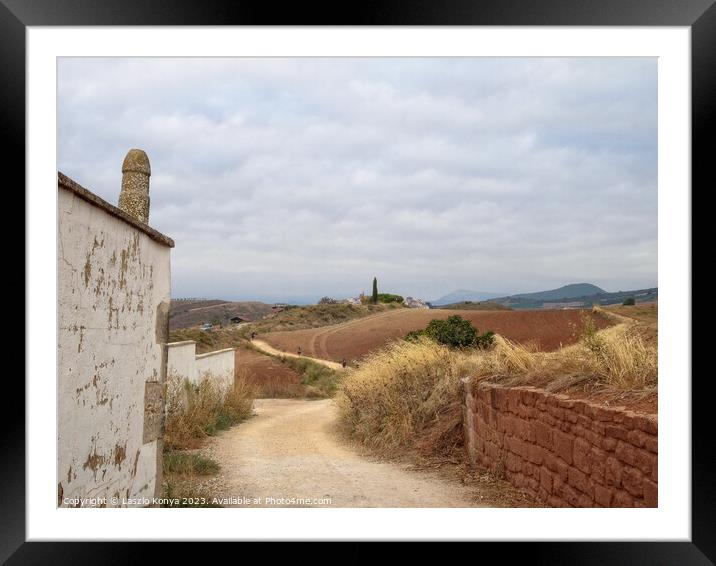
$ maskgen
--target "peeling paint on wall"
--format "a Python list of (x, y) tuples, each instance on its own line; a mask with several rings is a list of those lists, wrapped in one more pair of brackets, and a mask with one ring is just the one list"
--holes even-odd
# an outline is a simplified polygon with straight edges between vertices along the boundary
[(145, 383), (143, 442), (145, 443), (153, 441), (159, 438), (163, 435), (164, 421), (164, 411), (163, 384), (155, 381)]
[(161, 487), (158, 465), (162, 458), (158, 448), (163, 430), (163, 403), (162, 386), (166, 373), (166, 341), (168, 333), (168, 308), (170, 297), (170, 246), (148, 227), (138, 228), (115, 211), (94, 204), (91, 198), (60, 186), (58, 197), (59, 214), (58, 255), (59, 372), (58, 377), (58, 506), (66, 498), (110, 497), (115, 494), (134, 496), (158, 494)]

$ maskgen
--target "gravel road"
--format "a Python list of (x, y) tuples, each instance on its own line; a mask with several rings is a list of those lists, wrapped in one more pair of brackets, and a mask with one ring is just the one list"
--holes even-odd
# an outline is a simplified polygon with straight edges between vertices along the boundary
[(340, 363), (334, 362), (328, 360), (306, 356), (291, 353), (279, 350), (273, 347), (263, 340), (254, 339), (250, 342), (257, 348), (268, 354), (287, 357), (298, 358), (305, 358), (328, 367), (335, 370), (342, 370), (344, 369)]
[(481, 507), (479, 486), (466, 486), (458, 481), (440, 477), (437, 473), (412, 469), (409, 465), (372, 459), (360, 454), (335, 432), (336, 409), (332, 400), (259, 399), (255, 401), (255, 417), (212, 438), (204, 451), (221, 465), (221, 473), (213, 482), (212, 491), (219, 497), (236, 498), (225, 506), (252, 507)]

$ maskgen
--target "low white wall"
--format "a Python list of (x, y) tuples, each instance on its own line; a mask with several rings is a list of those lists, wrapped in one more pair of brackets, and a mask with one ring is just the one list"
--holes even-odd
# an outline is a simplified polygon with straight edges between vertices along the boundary
[(168, 343), (167, 375), (171, 378), (187, 379), (194, 384), (198, 383), (196, 367), (196, 342), (192, 341)]
[(203, 379), (209, 379), (220, 385), (224, 391), (228, 391), (234, 386), (234, 372), (235, 350), (232, 348), (196, 355), (196, 343), (192, 341), (168, 343), (168, 359), (167, 366), (168, 374), (172, 379), (187, 380), (194, 384), (198, 384)]
[(219, 383), (224, 391), (230, 391), (234, 385), (235, 349), (229, 348), (196, 356), (196, 368), (199, 381), (205, 378), (214, 380)]

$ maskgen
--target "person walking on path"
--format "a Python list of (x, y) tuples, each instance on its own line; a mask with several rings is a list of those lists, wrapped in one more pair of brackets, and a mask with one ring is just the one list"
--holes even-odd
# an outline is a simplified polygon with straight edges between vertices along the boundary
[(297, 350), (298, 357), (302, 355), (302, 351), (300, 345)]
[(343, 358), (341, 362), (342, 367), (345, 369), (347, 365), (347, 362), (345, 358)]

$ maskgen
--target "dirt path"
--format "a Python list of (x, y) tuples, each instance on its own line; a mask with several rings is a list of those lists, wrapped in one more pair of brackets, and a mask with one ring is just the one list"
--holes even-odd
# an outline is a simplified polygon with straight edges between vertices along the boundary
[(282, 356), (296, 358), (305, 358), (333, 369), (338, 370), (342, 370), (344, 369), (340, 363), (334, 362), (327, 360), (305, 356), (295, 354), (279, 350), (271, 346), (267, 342), (257, 339), (253, 339), (251, 342), (255, 347), (269, 354), (277, 356)]
[[(335, 432), (335, 407), (332, 400), (259, 399), (255, 401), (255, 417), (213, 438), (204, 450), (220, 464), (222, 470), (211, 490), (217, 497), (245, 499), (226, 506), (277, 507), (483, 507), (480, 488), (466, 485), (438, 476), (435, 472), (415, 471), (405, 465), (369, 459), (359, 454)], [(252, 498), (261, 498), (259, 503)]]

